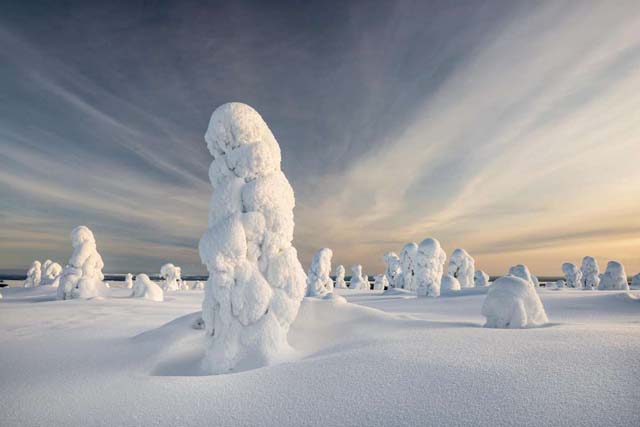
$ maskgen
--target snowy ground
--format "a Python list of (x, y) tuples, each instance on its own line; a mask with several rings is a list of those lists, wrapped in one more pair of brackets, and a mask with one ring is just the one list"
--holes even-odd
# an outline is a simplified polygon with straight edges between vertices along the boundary
[(523, 330), (481, 329), (480, 308), (485, 295), (473, 289), (460, 296), (421, 300), (401, 292), (390, 295), (373, 292), (339, 290), (352, 304), (341, 305), (306, 298), (290, 333), (290, 343), (300, 351), (297, 360), (266, 368), (218, 376), (197, 376), (198, 359), (202, 356), (202, 332), (189, 328), (202, 301), (202, 291), (169, 292), (164, 303), (126, 298), (128, 290), (112, 288), (110, 299), (83, 301), (53, 301), (54, 289), (3, 288), (0, 304), (0, 424), (4, 426), (154, 425), (277, 426), (322, 425), (330, 426), (423, 425), (640, 425), (638, 395), (640, 381), (640, 292), (539, 290), (552, 325), (543, 328)]

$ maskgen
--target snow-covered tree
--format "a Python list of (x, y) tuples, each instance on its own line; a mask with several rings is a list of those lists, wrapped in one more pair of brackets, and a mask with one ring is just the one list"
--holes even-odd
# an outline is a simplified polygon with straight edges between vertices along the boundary
[(194, 282), (191, 288), (193, 290), (204, 290), (205, 288), (205, 282), (199, 280)]
[(590, 256), (585, 256), (582, 261), (581, 270), (581, 288), (585, 290), (589, 290), (594, 289), (598, 287), (600, 281), (599, 272), (599, 268), (597, 262), (595, 258)]
[(60, 276), (60, 284), (58, 288), (57, 295), (58, 299), (85, 298), (89, 298), (104, 295), (106, 287), (103, 282), (104, 276), (101, 271), (104, 266), (103, 260), (97, 250), (96, 243), (94, 236), (90, 229), (85, 226), (78, 226), (72, 230), (71, 236), (73, 251), (68, 263), (64, 268)]
[(620, 262), (614, 261), (609, 261), (605, 271), (602, 275), (598, 288), (600, 290), (629, 290), (626, 273), (624, 267)]
[(541, 301), (532, 283), (513, 275), (498, 278), (489, 288), (488, 293), (482, 307), (482, 314), (487, 318), (485, 327), (494, 328), (523, 328), (543, 325), (547, 323), (548, 319)]
[(418, 244), (412, 242), (405, 245), (402, 250), (400, 255), (401, 267), (401, 274), (398, 278), (397, 284), (399, 288), (403, 288), (410, 291), (415, 291), (417, 288), (417, 284), (415, 276), (416, 274), (416, 263), (415, 263), (418, 250)]
[(383, 290), (388, 287), (389, 287), (389, 283), (386, 274), (378, 274), (377, 276), (376, 274), (374, 281), (373, 290)]
[(338, 265), (336, 268), (336, 274), (335, 272), (336, 277), (335, 282), (335, 288), (343, 289), (347, 288), (347, 285), (345, 281), (345, 269), (343, 265)]
[(474, 283), (475, 287), (484, 287), (488, 286), (490, 281), (490, 277), (488, 274), (481, 270), (476, 270), (474, 274)]
[(436, 297), (440, 295), (440, 290), (444, 267), (446, 259), (446, 254), (440, 245), (439, 241), (433, 238), (427, 238), (420, 243), (415, 260), (416, 269), (415, 276), (417, 287), (416, 291), (418, 296), (425, 296)]
[(368, 281), (363, 277), (362, 270), (362, 266), (358, 264), (351, 266), (352, 273), (349, 285), (349, 289), (370, 290), (370, 286)]
[(582, 273), (580, 269), (573, 263), (566, 262), (562, 264), (562, 270), (565, 277), (566, 282), (566, 286), (572, 288), (581, 288)]
[(46, 260), (42, 267), (42, 285), (49, 285), (53, 287), (58, 287), (60, 275), (62, 271), (61, 265), (57, 263), (50, 260)]
[(461, 290), (461, 285), (458, 279), (450, 274), (443, 274), (441, 281), (441, 294), (444, 294), (459, 291)]
[(199, 249), (200, 255), (209, 272), (203, 304), (203, 318), (209, 338), (205, 362), (206, 369), (213, 373), (222, 373), (231, 370), (268, 365), (291, 351), (287, 338), (290, 325), (295, 319), (305, 292), (306, 276), (292, 243), (294, 227), (293, 211), (295, 200), (293, 190), (281, 169), (281, 155), (279, 145), (262, 117), (250, 106), (240, 103), (228, 103), (213, 111), (205, 137), (207, 147), (213, 158), (209, 171), (209, 178), (213, 188), (208, 217), (208, 228), (200, 240)]
[(160, 270), (160, 276), (163, 280), (163, 284), (162, 288), (166, 291), (176, 291), (182, 289), (181, 268), (171, 263), (167, 263), (162, 266)]
[(330, 277), (331, 269), (331, 261), (333, 253), (331, 249), (327, 248), (322, 248), (314, 254), (307, 278), (307, 296), (314, 297), (319, 296), (323, 296), (328, 293), (333, 291), (333, 281)]
[(554, 281), (554, 285), (555, 289), (564, 289), (566, 285), (566, 284), (565, 280), (560, 279), (555, 282)]
[(456, 278), (462, 288), (469, 288), (474, 287), (475, 261), (464, 249), (458, 248), (453, 251), (449, 261), (448, 274)]
[(532, 286), (536, 287), (540, 286), (537, 277), (532, 276), (527, 266), (522, 264), (518, 264), (509, 268), (508, 275), (511, 276), (518, 277), (530, 283)]
[(125, 274), (124, 287), (128, 289), (132, 289), (134, 284), (133, 281), (133, 275), (130, 273)]
[(384, 256), (384, 260), (386, 267), (385, 273), (388, 283), (389, 287), (397, 287), (400, 281), (400, 277), (402, 273), (400, 257), (394, 252), (387, 252)]
[(631, 286), (631, 288), (636, 289), (640, 289), (640, 273), (639, 273), (632, 277)]
[(141, 298), (145, 298), (152, 301), (159, 302), (163, 302), (164, 298), (164, 293), (161, 287), (154, 282), (145, 274), (137, 274), (136, 276), (134, 285), (133, 285), (131, 297)]
[(27, 277), (24, 283), (24, 287), (27, 288), (40, 286), (42, 279), (41, 262), (35, 259), (27, 272)]

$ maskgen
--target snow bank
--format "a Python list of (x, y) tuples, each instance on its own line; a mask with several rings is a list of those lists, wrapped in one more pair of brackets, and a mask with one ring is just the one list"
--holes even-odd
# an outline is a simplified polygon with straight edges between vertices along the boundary
[(362, 266), (358, 264), (351, 267), (352, 273), (349, 285), (349, 289), (370, 290), (370, 286), (368, 281), (363, 277), (362, 270)]
[(164, 302), (164, 293), (161, 287), (154, 282), (145, 274), (137, 274), (135, 280), (135, 284), (133, 285), (131, 297), (140, 298), (144, 298), (152, 301), (159, 302)]
[(444, 274), (441, 280), (441, 294), (449, 293), (461, 290), (461, 284), (458, 279), (454, 277), (450, 274)]
[(77, 226), (71, 233), (73, 252), (67, 264), (64, 268), (60, 276), (60, 282), (57, 293), (58, 299), (84, 298), (90, 298), (105, 295), (106, 287), (103, 282), (104, 276), (102, 272), (104, 265), (103, 261), (97, 250), (95, 238), (91, 230), (85, 226)]
[(133, 287), (133, 276), (131, 273), (127, 273), (125, 277), (124, 286), (124, 287), (128, 289), (132, 289)]
[(399, 287), (402, 271), (400, 258), (398, 256), (395, 252), (387, 252), (384, 256), (384, 261), (386, 265), (385, 275), (386, 275), (388, 286), (393, 287)]
[(427, 296), (436, 297), (440, 295), (440, 289), (443, 272), (444, 264), (446, 260), (446, 254), (436, 239), (431, 238), (427, 238), (420, 243), (415, 260), (416, 268), (416, 272), (415, 276), (417, 284), (416, 293), (420, 296)]
[(333, 282), (330, 277), (331, 269), (331, 261), (333, 253), (330, 248), (323, 248), (316, 252), (312, 260), (311, 266), (307, 278), (307, 296), (311, 297), (322, 296), (333, 291)]
[(343, 265), (338, 265), (336, 268), (336, 273), (335, 288), (343, 289), (347, 288), (347, 285), (344, 278), (345, 276), (345, 269)]
[(474, 283), (475, 287), (485, 287), (489, 285), (490, 277), (490, 276), (483, 271), (481, 270), (476, 270), (474, 274)]
[(640, 273), (639, 273), (632, 277), (631, 286), (634, 289), (640, 289)]
[(598, 288), (600, 290), (629, 290), (626, 273), (623, 265), (616, 261), (609, 261), (605, 271), (601, 278)]
[(596, 259), (590, 256), (585, 256), (582, 261), (581, 270), (582, 279), (581, 280), (581, 288), (587, 290), (594, 289), (598, 287), (600, 281), (599, 274), (599, 268)]
[(580, 269), (573, 263), (566, 262), (562, 264), (562, 270), (565, 277), (566, 282), (566, 286), (572, 288), (581, 288), (582, 273)]
[(401, 276), (397, 287), (413, 291), (417, 290), (416, 273), (416, 258), (418, 250), (418, 245), (412, 242), (405, 245), (401, 252), (400, 258), (401, 264)]
[(28, 288), (40, 286), (42, 278), (41, 264), (39, 260), (35, 260), (27, 272), (27, 277), (24, 283), (24, 288)]
[(473, 258), (463, 249), (458, 248), (454, 250), (450, 258), (448, 269), (448, 274), (456, 278), (462, 288), (470, 288), (475, 286), (474, 280), (475, 268), (475, 263)]
[(383, 290), (388, 287), (389, 287), (389, 282), (387, 278), (386, 274), (380, 274), (375, 276), (374, 284), (373, 286), (373, 290)]
[(485, 327), (494, 328), (522, 328), (538, 326), (548, 323), (548, 319), (541, 301), (532, 283), (512, 275), (499, 278), (490, 287), (482, 308), (482, 315), (486, 317)]
[(163, 287), (164, 291), (175, 291), (183, 289), (183, 282), (181, 276), (181, 268), (171, 263), (167, 263), (162, 266), (160, 270), (160, 277), (164, 280)]
[(531, 275), (529, 270), (526, 265), (520, 264), (511, 267), (508, 272), (508, 275), (520, 278), (530, 283), (532, 286), (537, 287), (539, 286), (539, 281), (538, 283), (537, 276), (534, 280), (534, 276)]
[(306, 276), (298, 259), (296, 250), (292, 245), (294, 226), (293, 210), (295, 203), (293, 190), (280, 168), (281, 158), (280, 147), (262, 117), (250, 106), (240, 103), (228, 103), (213, 111), (205, 137), (207, 147), (213, 158), (208, 172), (213, 191), (209, 205), (208, 228), (199, 242), (200, 255), (209, 272), (204, 298), (202, 315), (209, 338), (204, 367), (208, 372), (218, 373), (269, 365), (291, 350), (287, 338), (289, 327), (296, 317), (305, 291)]

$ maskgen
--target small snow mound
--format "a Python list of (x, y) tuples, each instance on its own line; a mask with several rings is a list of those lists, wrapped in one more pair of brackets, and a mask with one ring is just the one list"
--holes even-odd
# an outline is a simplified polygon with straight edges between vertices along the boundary
[(333, 292), (329, 292), (331, 293), (328, 293), (322, 297), (322, 300), (329, 301), (336, 304), (343, 304), (347, 303), (347, 301), (344, 297)]
[(498, 279), (489, 287), (489, 291), (482, 307), (482, 314), (487, 319), (485, 327), (492, 328), (523, 328), (539, 326), (546, 324), (548, 319), (541, 301), (537, 293), (531, 283), (516, 276), (506, 276)]
[(629, 290), (626, 273), (623, 265), (616, 261), (609, 261), (605, 271), (601, 277), (598, 287), (599, 290)]
[(164, 293), (161, 287), (154, 282), (145, 274), (137, 274), (136, 277), (134, 285), (133, 285), (131, 297), (140, 298), (144, 298), (156, 302), (164, 302)]

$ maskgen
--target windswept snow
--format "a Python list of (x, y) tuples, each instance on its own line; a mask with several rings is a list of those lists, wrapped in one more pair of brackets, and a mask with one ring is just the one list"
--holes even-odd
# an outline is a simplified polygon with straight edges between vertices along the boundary
[(352, 266), (351, 269), (352, 273), (349, 285), (349, 289), (364, 290), (370, 290), (370, 286), (368, 281), (363, 277), (362, 270), (362, 266), (358, 264)]
[(463, 249), (458, 248), (453, 251), (449, 261), (448, 274), (457, 279), (461, 288), (470, 288), (475, 286), (474, 280), (475, 268), (475, 263), (473, 258)]
[(440, 296), (440, 288), (443, 272), (444, 264), (446, 260), (446, 254), (436, 239), (432, 238), (427, 238), (421, 242), (416, 255), (416, 277), (417, 287), (416, 291), (418, 296), (424, 296), (435, 297)]
[(345, 281), (345, 269), (343, 265), (339, 265), (336, 267), (336, 271), (335, 273), (336, 277), (335, 284), (335, 288), (342, 289), (348, 288), (347, 287), (347, 285)]
[(566, 262), (562, 264), (562, 271), (565, 277), (566, 286), (572, 288), (581, 288), (582, 277), (582, 273), (580, 269), (573, 263)]
[(135, 283), (133, 286), (131, 296), (137, 298), (144, 298), (152, 301), (159, 302), (164, 302), (164, 293), (161, 287), (159, 286), (148, 277), (148, 275), (140, 273), (142, 274), (136, 274)]
[(104, 266), (103, 260), (97, 250), (96, 242), (92, 232), (87, 226), (77, 226), (71, 233), (73, 252), (67, 264), (60, 275), (60, 283), (57, 289), (57, 295), (58, 299), (82, 298), (86, 299), (101, 296), (105, 294), (106, 287), (103, 281), (104, 277), (102, 270)]
[(541, 301), (532, 283), (516, 276), (512, 275), (500, 278), (491, 285), (482, 307), (482, 313), (487, 319), (485, 326), (491, 328), (523, 328), (543, 325), (549, 321)]
[(334, 286), (333, 281), (330, 277), (331, 269), (331, 260), (334, 253), (328, 248), (321, 248), (313, 257), (307, 280), (307, 296), (313, 297), (318, 296), (322, 296), (333, 291)]
[(582, 261), (581, 270), (582, 279), (581, 280), (581, 288), (585, 290), (589, 290), (597, 288), (600, 282), (599, 272), (599, 268), (597, 262), (595, 258), (590, 256), (585, 256)]
[(623, 265), (616, 261), (609, 261), (605, 270), (600, 279), (598, 289), (603, 290), (629, 290), (626, 273)]
[(41, 265), (40, 261), (35, 260), (27, 272), (27, 277), (24, 283), (24, 288), (28, 288), (40, 286), (42, 278)]

